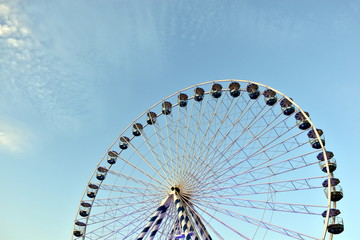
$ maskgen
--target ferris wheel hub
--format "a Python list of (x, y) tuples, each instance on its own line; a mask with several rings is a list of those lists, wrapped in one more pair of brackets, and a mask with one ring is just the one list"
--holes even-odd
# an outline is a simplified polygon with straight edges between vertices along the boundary
[(173, 186), (175, 187), (171, 187), (171, 190), (176, 192), (179, 193), (180, 193), (180, 188), (177, 186)]

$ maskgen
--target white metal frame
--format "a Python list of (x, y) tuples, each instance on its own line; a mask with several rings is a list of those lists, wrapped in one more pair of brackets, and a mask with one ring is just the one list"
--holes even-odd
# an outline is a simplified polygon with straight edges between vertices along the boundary
[[(145, 189), (136, 189), (140, 195), (142, 191), (149, 191), (157, 188), (166, 195), (167, 193), (165, 189), (173, 184), (174, 179), (182, 179), (185, 183), (185, 179), (180, 170), (178, 169), (174, 172), (171, 171), (176, 168), (172, 165), (176, 161), (170, 161), (170, 163), (163, 163), (164, 159), (173, 158), (171, 150), (170, 152), (162, 151), (162, 157), (156, 152), (151, 152), (151, 154), (161, 168), (159, 169), (153, 166), (156, 163), (149, 162), (145, 156), (140, 151), (137, 147), (132, 144), (132, 139), (135, 137), (131, 136), (128, 149), (133, 151), (159, 176), (168, 175), (168, 174), (172, 175), (172, 178), (167, 178), (157, 179), (145, 172), (146, 171), (139, 168), (133, 163), (119, 154), (118, 159), (122, 161), (145, 175), (150, 179), (153, 179), (153, 182), (145, 183), (149, 186)], [(132, 128), (133, 124), (137, 122), (145, 116), (150, 110), (154, 109), (160, 105), (165, 101), (174, 97), (181, 93), (197, 87), (208, 86), (211, 84), (216, 83), (222, 84), (223, 83), (238, 82), (241, 84), (248, 84), (253, 83), (265, 89), (271, 89), (283, 98), (287, 98), (295, 107), (297, 111), (303, 114), (311, 125), (311, 129), (314, 129), (317, 139), (321, 139), (314, 124), (301, 108), (290, 98), (281, 92), (269, 86), (260, 83), (244, 80), (227, 79), (225, 80), (218, 80), (206, 82), (188, 87), (172, 94), (167, 97), (162, 99), (144, 112), (130, 124), (119, 135), (104, 154), (90, 178), (89, 183), (93, 182), (97, 172), (97, 170), (106, 160), (107, 152), (114, 149), (120, 138), (122, 136)], [(329, 187), (327, 192), (328, 198), (326, 206), (308, 206), (311, 207), (325, 207), (327, 214), (324, 223), (324, 227), (321, 239), (324, 240), (328, 236), (330, 240), (333, 240), (333, 235), (328, 233), (327, 232), (327, 224), (328, 226), (330, 208), (336, 208), (336, 202), (332, 202), (330, 197), (331, 193), (331, 188)], [(157, 129), (159, 132), (154, 136), (147, 136), (145, 130), (141, 136), (146, 146), (152, 151), (152, 144), (149, 138), (152, 137), (157, 139), (156, 141), (162, 144), (167, 140), (167, 145), (174, 144), (171, 142), (176, 140), (168, 138), (164, 139), (161, 131)], [(309, 178), (304, 179), (298, 179), (289, 181), (277, 182), (272, 182), (274, 188), (278, 188), (278, 191), (287, 191), (286, 188), (286, 184), (299, 184), (299, 186), (306, 181), (312, 181), (313, 179)], [(131, 179), (131, 181), (140, 183), (145, 180), (135, 178), (136, 176), (127, 175), (127, 173), (117, 172), (116, 170), (112, 170), (110, 165), (108, 174), (112, 174), (122, 178)], [(330, 173), (329, 166), (329, 160), (327, 159), (326, 150), (321, 140), (319, 141), (325, 160), (327, 171), (326, 178), (330, 184), (330, 179), (334, 177), (333, 173)], [(100, 182), (99, 185), (101, 187), (100, 191), (104, 190), (115, 191), (121, 191), (120, 188), (124, 190), (127, 186), (106, 185), (106, 180), (104, 183)], [(228, 213), (230, 216), (238, 218), (248, 222), (254, 221), (253, 224), (259, 224), (259, 223), (246, 216), (233, 212), (235, 213)], [(216, 206), (215, 202), (207, 201), (200, 198), (205, 196), (203, 196), (192, 193), (195, 198), (204, 204), (215, 207)], [(243, 187), (247, 186), (253, 188), (258, 188), (260, 193), (263, 186), (260, 184), (250, 182), (242, 186)], [(237, 197), (230, 197), (228, 196), (224, 199), (231, 199), (239, 201), (246, 207), (246, 199), (242, 199)], [(289, 209), (284, 211), (289, 211), (298, 204), (286, 203), (281, 203), (273, 202), (274, 205), (279, 204), (287, 205)], [(266, 208), (267, 201), (253, 201), (258, 204), (258, 208), (262, 209)], [(200, 172), (204, 170), (200, 167), (205, 162), (198, 162), (198, 165), (190, 166)], [(277, 226), (267, 223), (263, 223), (268, 225), (270, 229), (272, 225), (274, 231), (286, 231)], [(229, 224), (214, 217), (218, 222), (230, 229), (232, 228)], [(87, 225), (89, 218), (82, 218), (78, 216), (78, 210), (75, 217), (75, 221), (79, 219), (84, 219)], [(210, 214), (204, 206), (197, 205), (192, 207), (202, 208), (203, 212)], [(167, 125), (168, 117), (159, 112), (157, 118), (164, 117)], [(173, 103), (173, 111), (181, 111), (179, 106), (176, 110), (178, 103)], [(236, 120), (233, 127), (237, 124), (241, 124), (241, 116)], [(218, 233), (216, 229), (212, 229), (216, 236), (221, 239), (220, 233)], [(87, 189), (86, 187), (81, 199), (87, 199), (86, 194)], [(221, 107), (220, 103), (221, 99), (219, 99), (219, 102), (215, 104), (215, 108)], [(174, 131), (175, 134), (179, 132), (169, 127), (166, 131)], [(156, 124), (152, 126), (145, 124), (144, 129), (148, 127), (158, 127)], [(270, 164), (263, 166), (270, 169), (274, 166)], [(195, 102), (193, 96), (189, 96), (189, 101)], [(214, 133), (214, 139), (211, 141), (216, 141), (218, 133)], [(198, 149), (204, 152), (208, 150), (208, 154), (213, 154), (207, 149)], [(201, 224), (211, 227), (211, 224), (207, 223), (203, 218), (205, 222)], [(224, 95), (229, 90), (225, 88), (222, 90)], [(216, 118), (216, 110), (210, 118)], [(188, 127), (191, 121), (185, 123), (184, 127)], [(95, 199), (88, 199), (88, 202), (94, 203)], [(154, 196), (153, 201), (162, 201)], [(214, 184), (217, 183), (221, 184), (221, 181), (214, 180)], [(191, 146), (193, 148), (197, 146), (193, 142)], [(211, 131), (210, 124), (206, 131)], [(225, 136), (219, 141), (226, 141)], [(200, 112), (200, 118), (203, 118), (204, 115)], [(217, 196), (213, 196), (220, 199), (225, 197)], [(249, 103), (254, 104), (259, 99)], [(135, 191), (135, 189), (129, 189), (126, 191)], [(206, 95), (210, 94), (210, 91), (206, 91)], [(193, 208), (191, 212), (197, 214)], [(175, 119), (172, 121), (180, 121), (180, 119)], [(203, 101), (209, 101), (209, 97)], [(253, 135), (254, 139), (255, 138), (260, 136)], [(176, 146), (176, 150), (180, 148), (180, 146)], [(226, 165), (225, 161), (220, 164)], [(249, 237), (243, 236), (244, 240)], [(201, 141), (205, 141), (205, 140), (200, 137)], [(71, 239), (78, 239), (72, 236)], [(194, 107), (194, 102), (190, 107)], [(165, 148), (167, 147), (161, 146), (159, 148)], [(245, 89), (240, 90), (244, 93)], [(314, 177), (314, 179), (320, 178), (321, 177)], [(295, 235), (301, 233), (292, 233)], [(197, 127), (197, 131), (201, 131)], [(103, 204), (105, 204), (105, 200), (103, 200)], [(81, 238), (85, 239), (85, 235)], [(171, 134), (167, 133), (168, 137)], [(203, 181), (209, 179), (202, 179)], [(101, 205), (101, 198), (99, 202)], [(310, 238), (317, 239), (317, 238), (310, 237)], [(285, 229), (290, 232), (291, 230)], [(203, 112), (206, 109), (202, 109)], [(255, 118), (253, 121), (257, 121)], [(209, 120), (210, 123), (213, 120)], [(174, 136), (175, 138), (180, 136)], [(220, 152), (216, 154), (222, 154)], [(225, 186), (228, 188), (231, 186)], [(186, 148), (187, 146), (182, 147)]]

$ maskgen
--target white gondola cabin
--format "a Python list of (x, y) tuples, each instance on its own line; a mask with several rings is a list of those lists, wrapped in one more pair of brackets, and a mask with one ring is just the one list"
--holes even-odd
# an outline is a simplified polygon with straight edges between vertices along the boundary
[(83, 217), (87, 217), (89, 215), (90, 211), (92, 205), (90, 203), (86, 202), (81, 202), (79, 211), (79, 215)]
[(107, 162), (112, 165), (113, 164), (117, 163), (116, 162), (116, 157), (108, 157)]
[(90, 198), (95, 198), (98, 190), (99, 188), (99, 186), (95, 184), (91, 184), (91, 182), (88, 186), (87, 192), (87, 196)]
[(186, 107), (187, 105), (188, 99), (188, 95), (184, 94), (185, 93), (180, 93), (178, 96), (178, 102), (180, 107)]
[(133, 135), (136, 136), (140, 136), (143, 129), (143, 125), (139, 123), (135, 123), (133, 126)]
[(222, 85), (218, 84), (213, 84), (211, 88), (211, 93), (212, 97), (217, 98), (221, 97), (222, 93)]
[(264, 96), (265, 103), (269, 106), (272, 106), (276, 104), (277, 100), (276, 92), (270, 89), (266, 89), (268, 90), (265, 90), (263, 94)]
[(128, 137), (124, 136), (122, 136), (121, 138), (120, 136), (119, 148), (123, 150), (127, 149), (129, 144), (130, 140)]
[(280, 103), (281, 108), (284, 115), (288, 116), (294, 113), (295, 112), (295, 108), (293, 104), (291, 103), (289, 99), (285, 98), (281, 100)]
[[(334, 156), (333, 152), (329, 151), (326, 151), (326, 157), (328, 161), (329, 168), (329, 172), (331, 173), (335, 171), (337, 167), (336, 160), (337, 159), (333, 158)], [(317, 159), (320, 161), (319, 164), (320, 167), (323, 172), (327, 173), (327, 166), (323, 152), (322, 152), (317, 155)]]
[(246, 89), (249, 95), (250, 99), (254, 99), (253, 100), (257, 99), (260, 95), (259, 88), (257, 84), (252, 83), (248, 85)]
[(236, 97), (240, 96), (241, 92), (240, 88), (240, 84), (237, 82), (233, 82), (229, 84), (229, 88), (230, 94), (232, 97)]
[(197, 87), (196, 89), (195, 87), (194, 93), (195, 91), (194, 100), (199, 102), (203, 100), (205, 91), (204, 90), (204, 89)]
[[(321, 144), (322, 143), (323, 146), (325, 146), (325, 140), (324, 133), (321, 129), (317, 129), (317, 132), (320, 137), (320, 139), (317, 138), (316, 133), (313, 129), (309, 131), (307, 135), (309, 137), (309, 141), (312, 147), (312, 148), (317, 149), (321, 149)], [(320, 140), (321, 142), (320, 144)]]
[(108, 169), (103, 167), (98, 167), (98, 168), (97, 172), (96, 177), (98, 180), (103, 181), (105, 179), (107, 171), (108, 171)]
[(118, 153), (116, 151), (112, 150), (108, 152), (108, 156), (113, 157), (117, 157), (118, 155)]
[(86, 224), (80, 221), (76, 221), (75, 224), (73, 232), (73, 235), (76, 237), (82, 237), (84, 234), (85, 229), (86, 225)]
[[(335, 186), (339, 184), (340, 182), (341, 181), (337, 178), (330, 178), (330, 186)], [(327, 187), (329, 186), (329, 182), (327, 178), (326, 180), (323, 181), (322, 185), (323, 187)]]
[(306, 130), (310, 128), (311, 126), (310, 122), (307, 120), (306, 116), (308, 117), (311, 115), (307, 112), (303, 112), (305, 113), (305, 116), (302, 112), (298, 112), (295, 114), (295, 118), (298, 126), (300, 130)]
[[(340, 214), (342, 212), (338, 209), (331, 208), (333, 209), (330, 209), (329, 213), (329, 217), (334, 217)], [(325, 219), (326, 216), (328, 211), (327, 210), (323, 212), (322, 215)]]
[[(341, 186), (339, 185), (334, 186), (330, 187), (331, 192), (330, 197), (331, 197), (331, 201), (335, 202), (340, 201), (343, 197), (343, 191)], [(328, 198), (328, 188), (325, 188), (324, 191), (325, 194)]]
[(152, 125), (156, 123), (157, 115), (156, 113), (152, 112), (148, 112), (147, 115), (147, 123), (150, 125)]
[(171, 113), (172, 109), (172, 104), (170, 102), (166, 101), (162, 103), (162, 113), (165, 115), (169, 115)]
[(327, 230), (330, 233), (335, 234), (339, 234), (343, 232), (344, 230), (344, 226), (343, 219), (339, 217), (333, 217), (329, 219)]

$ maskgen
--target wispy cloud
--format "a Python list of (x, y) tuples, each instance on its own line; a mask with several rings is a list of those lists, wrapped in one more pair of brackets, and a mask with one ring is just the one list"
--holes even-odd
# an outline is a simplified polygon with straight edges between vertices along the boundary
[[(35, 19), (29, 19), (21, 5), (16, 1), (12, 1), (11, 4), (4, 3), (0, 3), (0, 86), (0, 108), (7, 110), (7, 112), (16, 112), (21, 113), (25, 111), (30, 112), (35, 115), (41, 115), (44, 121), (53, 122), (53, 127), (73, 129), (77, 123), (77, 117), (83, 112), (82, 105), (86, 99), (90, 98), (91, 84), (91, 80), (84, 66), (71, 59), (71, 56), (64, 56), (65, 49), (56, 49), (47, 40), (32, 28), (37, 24)], [(10, 143), (12, 138), (8, 133), (2, 133), (2, 141)]]
[(88, 4), (84, 1), (57, 1), (46, 4), (35, 3), (28, 8), (16, 0), (10, 5), (1, 3), (0, 20), (1, 29), (0, 46), (0, 85), (0, 108), (10, 108), (14, 111), (18, 108), (17, 112), (30, 111), (46, 120), (62, 130), (76, 128), (80, 118), (92, 109), (90, 102), (102, 101), (103, 96), (98, 94), (107, 94), (106, 89), (123, 88), (124, 84), (130, 84), (124, 75), (137, 73), (141, 68), (151, 72), (161, 71), (162, 52), (163, 46), (159, 32), (157, 21), (157, 17), (150, 7), (145, 7), (138, 3), (117, 3), (115, 8), (111, 2), (107, 5), (96, 3)]
[(0, 144), (3, 148), (8, 149), (13, 152), (18, 152), (20, 148), (16, 142), (16, 136), (13, 135), (5, 132), (0, 131)]
[(4, 152), (8, 153), (17, 154), (29, 151), (29, 147), (33, 145), (34, 143), (34, 138), (32, 133), (27, 129), (19, 125), (13, 123), (5, 122), (4, 120), (0, 120), (0, 152)]

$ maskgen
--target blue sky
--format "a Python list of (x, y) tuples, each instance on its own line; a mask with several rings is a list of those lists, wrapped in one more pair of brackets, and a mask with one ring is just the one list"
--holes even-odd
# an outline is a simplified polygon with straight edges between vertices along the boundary
[(138, 0), (76, 1), (64, 0), (44, 1), (0, 0), (0, 150), (2, 193), (0, 208), (0, 238), (13, 240), (24, 239), (65, 239), (70, 237), (73, 220), (81, 195), (99, 159), (119, 133), (140, 114), (156, 102), (174, 92), (191, 85), (217, 79), (245, 79), (266, 84), (293, 98), (302, 108), (310, 113), (315, 125), (325, 131), (328, 146), (332, 148), (339, 165), (335, 175), (341, 179), (345, 195), (339, 206), (346, 225), (345, 233), (333, 239), (339, 240), (354, 239), (357, 234), (355, 209), (360, 195), (355, 184), (360, 166), (358, 158), (360, 113), (356, 105), (359, 101), (357, 92), (360, 87), (360, 3), (355, 0), (308, 0), (300, 1), (290, 0), (188, 1), (152, 1)]

